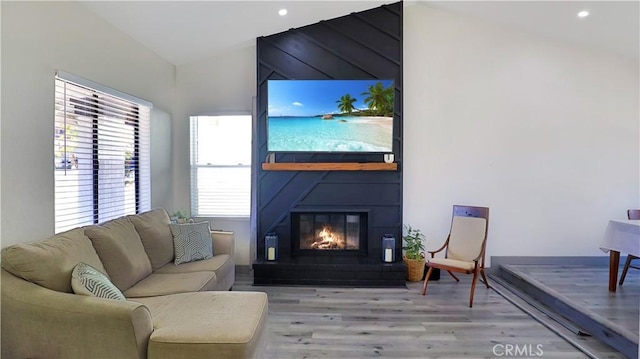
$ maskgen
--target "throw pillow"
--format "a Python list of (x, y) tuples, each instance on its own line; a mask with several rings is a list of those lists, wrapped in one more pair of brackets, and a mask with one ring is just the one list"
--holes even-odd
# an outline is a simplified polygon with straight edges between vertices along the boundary
[(108, 299), (122, 300), (126, 300), (121, 291), (110, 281), (108, 277), (90, 265), (80, 262), (73, 268), (72, 275), (71, 285), (75, 294), (91, 296)]
[(213, 257), (213, 244), (210, 231), (209, 222), (199, 222), (201, 223), (177, 224), (169, 224), (173, 236), (175, 256), (174, 263), (176, 265), (189, 262), (206, 259)]

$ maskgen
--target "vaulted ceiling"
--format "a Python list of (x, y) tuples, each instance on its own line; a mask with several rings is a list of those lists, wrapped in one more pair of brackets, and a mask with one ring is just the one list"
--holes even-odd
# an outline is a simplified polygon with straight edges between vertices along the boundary
[[(87, 1), (82, 3), (87, 8), (162, 57), (175, 65), (193, 63), (231, 49), (254, 44), (256, 37), (269, 35), (321, 21), (376, 7), (393, 1), (300, 1)], [(595, 47), (621, 55), (638, 59), (640, 11), (639, 1), (404, 1), (405, 6), (431, 6), (499, 23), (503, 25), (539, 34), (548, 37)], [(583, 9), (588, 9), (592, 15), (586, 18), (577, 18), (576, 13)], [(288, 10), (287, 16), (279, 16), (277, 11), (284, 8)]]

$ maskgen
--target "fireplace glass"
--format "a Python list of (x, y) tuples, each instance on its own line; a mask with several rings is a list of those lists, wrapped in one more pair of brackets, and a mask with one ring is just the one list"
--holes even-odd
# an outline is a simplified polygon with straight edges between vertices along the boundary
[(301, 213), (298, 217), (298, 228), (299, 248), (302, 250), (360, 250), (361, 223), (361, 214), (337, 213)]

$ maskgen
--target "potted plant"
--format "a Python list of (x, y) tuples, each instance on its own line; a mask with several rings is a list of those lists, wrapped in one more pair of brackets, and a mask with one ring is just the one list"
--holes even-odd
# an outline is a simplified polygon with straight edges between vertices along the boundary
[(170, 217), (173, 223), (186, 223), (190, 221), (186, 211), (182, 208), (174, 212)]
[(407, 266), (407, 280), (413, 282), (422, 280), (425, 264), (425, 252), (424, 243), (425, 237), (419, 229), (414, 229), (409, 225), (405, 225), (406, 234), (403, 237), (404, 246), (403, 247), (404, 253), (403, 260)]

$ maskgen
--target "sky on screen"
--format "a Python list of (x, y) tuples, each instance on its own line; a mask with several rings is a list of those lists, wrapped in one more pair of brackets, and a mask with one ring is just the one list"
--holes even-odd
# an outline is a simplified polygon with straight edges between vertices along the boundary
[(268, 80), (268, 116), (289, 116), (306, 117), (339, 112), (337, 100), (347, 93), (358, 100), (352, 105), (357, 109), (364, 109), (368, 107), (363, 103), (366, 96), (361, 94), (377, 82), (381, 82), (385, 88), (393, 84), (393, 80), (379, 80)]

